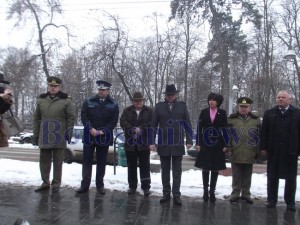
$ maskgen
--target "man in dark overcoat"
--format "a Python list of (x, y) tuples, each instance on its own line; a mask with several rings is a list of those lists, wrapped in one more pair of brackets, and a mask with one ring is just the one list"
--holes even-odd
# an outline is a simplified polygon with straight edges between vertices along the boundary
[(133, 194), (136, 192), (137, 184), (138, 184), (137, 173), (138, 161), (139, 163), (140, 179), (141, 183), (141, 187), (144, 192), (144, 196), (146, 197), (150, 195), (150, 185), (151, 181), (150, 174), (150, 152), (148, 138), (148, 132), (151, 124), (151, 120), (153, 111), (149, 106), (144, 105), (144, 98), (141, 92), (135, 92), (132, 97), (132, 105), (125, 108), (120, 118), (120, 124), (124, 131), (125, 135), (125, 142), (124, 146), (126, 154), (127, 159), (128, 175), (128, 179), (129, 187), (128, 194)]
[(291, 102), (291, 95), (286, 91), (279, 91), (276, 98), (277, 106), (270, 109), (265, 112), (262, 125), (260, 146), (262, 155), (267, 157), (267, 207), (272, 208), (276, 206), (278, 194), (279, 179), (285, 179), (284, 199), (288, 210), (295, 211), (295, 203), (296, 183), (298, 163), (298, 158), (300, 151), (300, 110), (290, 104)]
[[(158, 138), (157, 143), (157, 150), (161, 163), (161, 172), (163, 188), (163, 196), (160, 200), (160, 202), (165, 202), (170, 200), (170, 195), (172, 190), (173, 200), (176, 205), (181, 205), (182, 203), (180, 197), (181, 196), (180, 189), (182, 169), (182, 159), (185, 154), (185, 143), (188, 149), (192, 146), (192, 129), (189, 114), (185, 103), (177, 100), (177, 93), (179, 92), (173, 84), (166, 86), (165, 97), (165, 101), (158, 103), (155, 108), (152, 120), (152, 126), (155, 130), (157, 129)], [(171, 190), (170, 179), (171, 163), (172, 162), (173, 185)], [(151, 145), (150, 149), (155, 149), (155, 145)], [(186, 143), (184, 142), (186, 137)]]
[(108, 82), (103, 80), (95, 81), (98, 86), (98, 93), (95, 95), (85, 100), (82, 106), (81, 113), (81, 119), (84, 127), (83, 148), (82, 178), (82, 179), (80, 188), (76, 190), (76, 194), (83, 194), (88, 192), (90, 187), (92, 172), (93, 160), (93, 156), (96, 148), (97, 169), (96, 167), (96, 184), (97, 192), (101, 194), (105, 194), (104, 183), (104, 179), (106, 166), (106, 162), (109, 146), (113, 144), (113, 130), (117, 124), (119, 115), (119, 108), (117, 103), (110, 95), (110, 89), (112, 85)]

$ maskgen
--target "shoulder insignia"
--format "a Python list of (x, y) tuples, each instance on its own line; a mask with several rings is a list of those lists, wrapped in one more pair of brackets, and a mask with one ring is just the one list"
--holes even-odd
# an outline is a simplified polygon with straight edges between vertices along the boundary
[(48, 94), (49, 93), (42, 93), (42, 95), (41, 93), (39, 97), (42, 98), (46, 98)]

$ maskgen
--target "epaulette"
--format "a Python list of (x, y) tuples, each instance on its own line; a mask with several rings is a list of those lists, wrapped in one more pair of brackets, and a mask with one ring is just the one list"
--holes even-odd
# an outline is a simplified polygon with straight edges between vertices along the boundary
[[(59, 98), (64, 99), (70, 98), (72, 97), (68, 96), (69, 95), (63, 92), (59, 91), (57, 94), (57, 95)], [(44, 93), (39, 96), (41, 98), (46, 98), (49, 94), (49, 92), (45, 93)]]
[(49, 93), (44, 93), (39, 96), (41, 98), (46, 98), (48, 94)]
[(62, 99), (66, 99), (69, 98), (69, 95), (66, 93), (59, 91), (57, 94), (58, 97)]
[(255, 119), (259, 118), (259, 116), (254, 114), (250, 112), (249, 111), (249, 116)]
[[(231, 119), (238, 118), (240, 116), (238, 112), (235, 113), (230, 115), (229, 118), (233, 118)], [(249, 111), (248, 116), (249, 116), (254, 119), (256, 119), (260, 117), (256, 115), (250, 112)]]
[(238, 118), (239, 117), (239, 113), (237, 112), (235, 113), (230, 115), (229, 118)]

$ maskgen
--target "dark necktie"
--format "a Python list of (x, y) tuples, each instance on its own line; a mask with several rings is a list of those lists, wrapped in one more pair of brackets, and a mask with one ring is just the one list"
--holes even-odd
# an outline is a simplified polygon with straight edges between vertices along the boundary
[(282, 114), (284, 114), (286, 112), (286, 108), (280, 108)]

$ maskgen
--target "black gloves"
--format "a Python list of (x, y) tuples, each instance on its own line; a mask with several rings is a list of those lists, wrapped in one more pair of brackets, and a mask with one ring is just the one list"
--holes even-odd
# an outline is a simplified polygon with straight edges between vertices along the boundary
[(65, 136), (65, 139), (69, 145), (71, 142), (71, 138), (67, 133)]
[(39, 137), (32, 137), (32, 145), (37, 146), (38, 146), (38, 143)]

